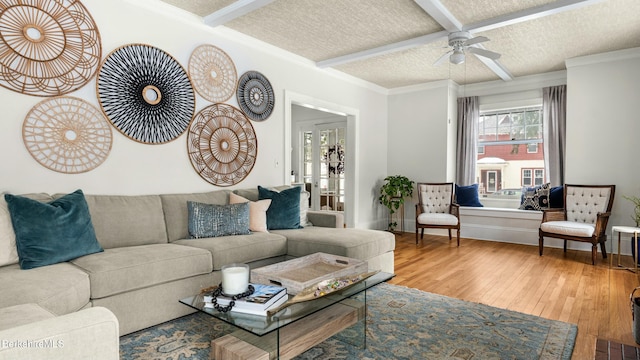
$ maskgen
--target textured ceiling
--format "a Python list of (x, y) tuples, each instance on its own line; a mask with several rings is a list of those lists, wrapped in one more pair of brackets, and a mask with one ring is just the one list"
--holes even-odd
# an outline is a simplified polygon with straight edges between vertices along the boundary
[[(276, 0), (222, 24), (227, 27), (313, 61), (319, 62), (441, 32), (446, 28), (436, 20), (439, 16), (427, 12), (418, 3), (424, 3), (445, 9), (461, 26), (472, 26), (481, 21), (492, 22), (495, 18), (543, 6), (551, 6), (573, 0), (472, 0)], [(574, 8), (480, 32), (474, 32), (473, 36), (484, 35), (491, 40), (483, 44), (484, 48), (502, 54), (499, 63), (514, 77), (555, 71), (565, 69), (564, 61), (569, 58), (640, 46), (640, 0), (603, 0), (585, 2)], [(438, 36), (436, 41), (420, 42), (401, 50), (335, 65), (334, 69), (386, 88), (394, 88), (450, 78), (460, 84), (500, 80), (498, 75), (473, 55), (467, 54), (464, 64), (456, 65), (445, 62), (437, 67), (432, 64), (448, 50), (446, 37)], [(226, 7), (241, 4), (233, 0), (158, 0), (174, 5), (204, 18)], [(257, 3), (265, 0), (253, 0)]]

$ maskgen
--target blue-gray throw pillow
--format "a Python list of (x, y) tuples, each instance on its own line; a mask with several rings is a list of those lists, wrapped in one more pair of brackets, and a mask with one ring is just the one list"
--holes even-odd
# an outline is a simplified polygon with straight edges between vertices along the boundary
[(478, 184), (476, 184), (465, 186), (460, 186), (456, 184), (455, 187), (455, 195), (456, 203), (461, 206), (476, 207), (483, 207), (479, 200), (478, 189)]
[(5, 198), (11, 215), (12, 224), (16, 235), (16, 244), (21, 269), (30, 269), (67, 261), (86, 255), (104, 251), (97, 240), (86, 200), (82, 191), (78, 190), (47, 203), (20, 196), (5, 194)]
[(243, 203), (224, 205), (209, 204), (187, 201), (188, 213), (188, 230), (191, 238), (206, 238), (233, 235), (243, 235), (250, 234), (249, 225), (249, 203)]
[(301, 191), (300, 187), (293, 187), (279, 192), (271, 190), (258, 186), (259, 200), (269, 199), (273, 200), (266, 213), (267, 217), (267, 226), (268, 230), (285, 229), (298, 229), (303, 227), (300, 224), (300, 199)]

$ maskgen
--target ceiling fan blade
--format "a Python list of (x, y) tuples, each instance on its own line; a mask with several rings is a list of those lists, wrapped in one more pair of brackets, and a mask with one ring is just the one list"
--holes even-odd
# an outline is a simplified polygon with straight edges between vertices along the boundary
[(475, 44), (488, 41), (490, 40), (486, 37), (482, 36), (478, 36), (476, 37), (475, 37), (465, 41), (464, 44), (466, 46)]
[(486, 57), (490, 59), (495, 60), (499, 59), (501, 56), (501, 54), (491, 51), (479, 48), (474, 47), (470, 47), (465, 50), (480, 56)]
[(447, 59), (449, 58), (449, 57), (453, 52), (453, 50), (450, 51), (442, 55), (433, 65), (436, 66), (440, 65), (442, 63)]

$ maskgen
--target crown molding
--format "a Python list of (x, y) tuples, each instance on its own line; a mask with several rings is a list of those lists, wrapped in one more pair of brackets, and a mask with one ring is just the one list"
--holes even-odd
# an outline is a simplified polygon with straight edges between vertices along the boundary
[(388, 95), (396, 95), (400, 94), (416, 92), (425, 90), (429, 90), (445, 88), (452, 88), (455, 90), (457, 90), (459, 86), (457, 83), (449, 79), (440, 80), (419, 84), (411, 85), (403, 87), (399, 87), (388, 90)]
[(512, 81), (507, 82), (499, 80), (487, 82), (471, 84), (463, 86), (459, 86), (458, 91), (458, 96), (476, 96), (495, 95), (505, 93), (517, 92), (541, 88), (551, 86), (563, 85), (567, 83), (567, 72), (563, 70), (559, 71), (532, 75), (514, 78)]
[(597, 64), (629, 59), (636, 58), (640, 57), (640, 47), (632, 48), (609, 52), (598, 54), (591, 55), (572, 58), (566, 60), (565, 64), (567, 68)]

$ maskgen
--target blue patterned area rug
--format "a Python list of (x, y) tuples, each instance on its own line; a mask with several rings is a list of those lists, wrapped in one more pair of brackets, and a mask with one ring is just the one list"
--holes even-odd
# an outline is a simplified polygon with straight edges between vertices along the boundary
[[(479, 359), (570, 359), (577, 334), (576, 325), (497, 308), (389, 284), (382, 284), (368, 291), (367, 348), (363, 349), (349, 345), (350, 330), (348, 329), (299, 355), (296, 359)], [(120, 350), (122, 359), (209, 359), (210, 340), (233, 331), (232, 327), (205, 314), (196, 313), (121, 337)]]

